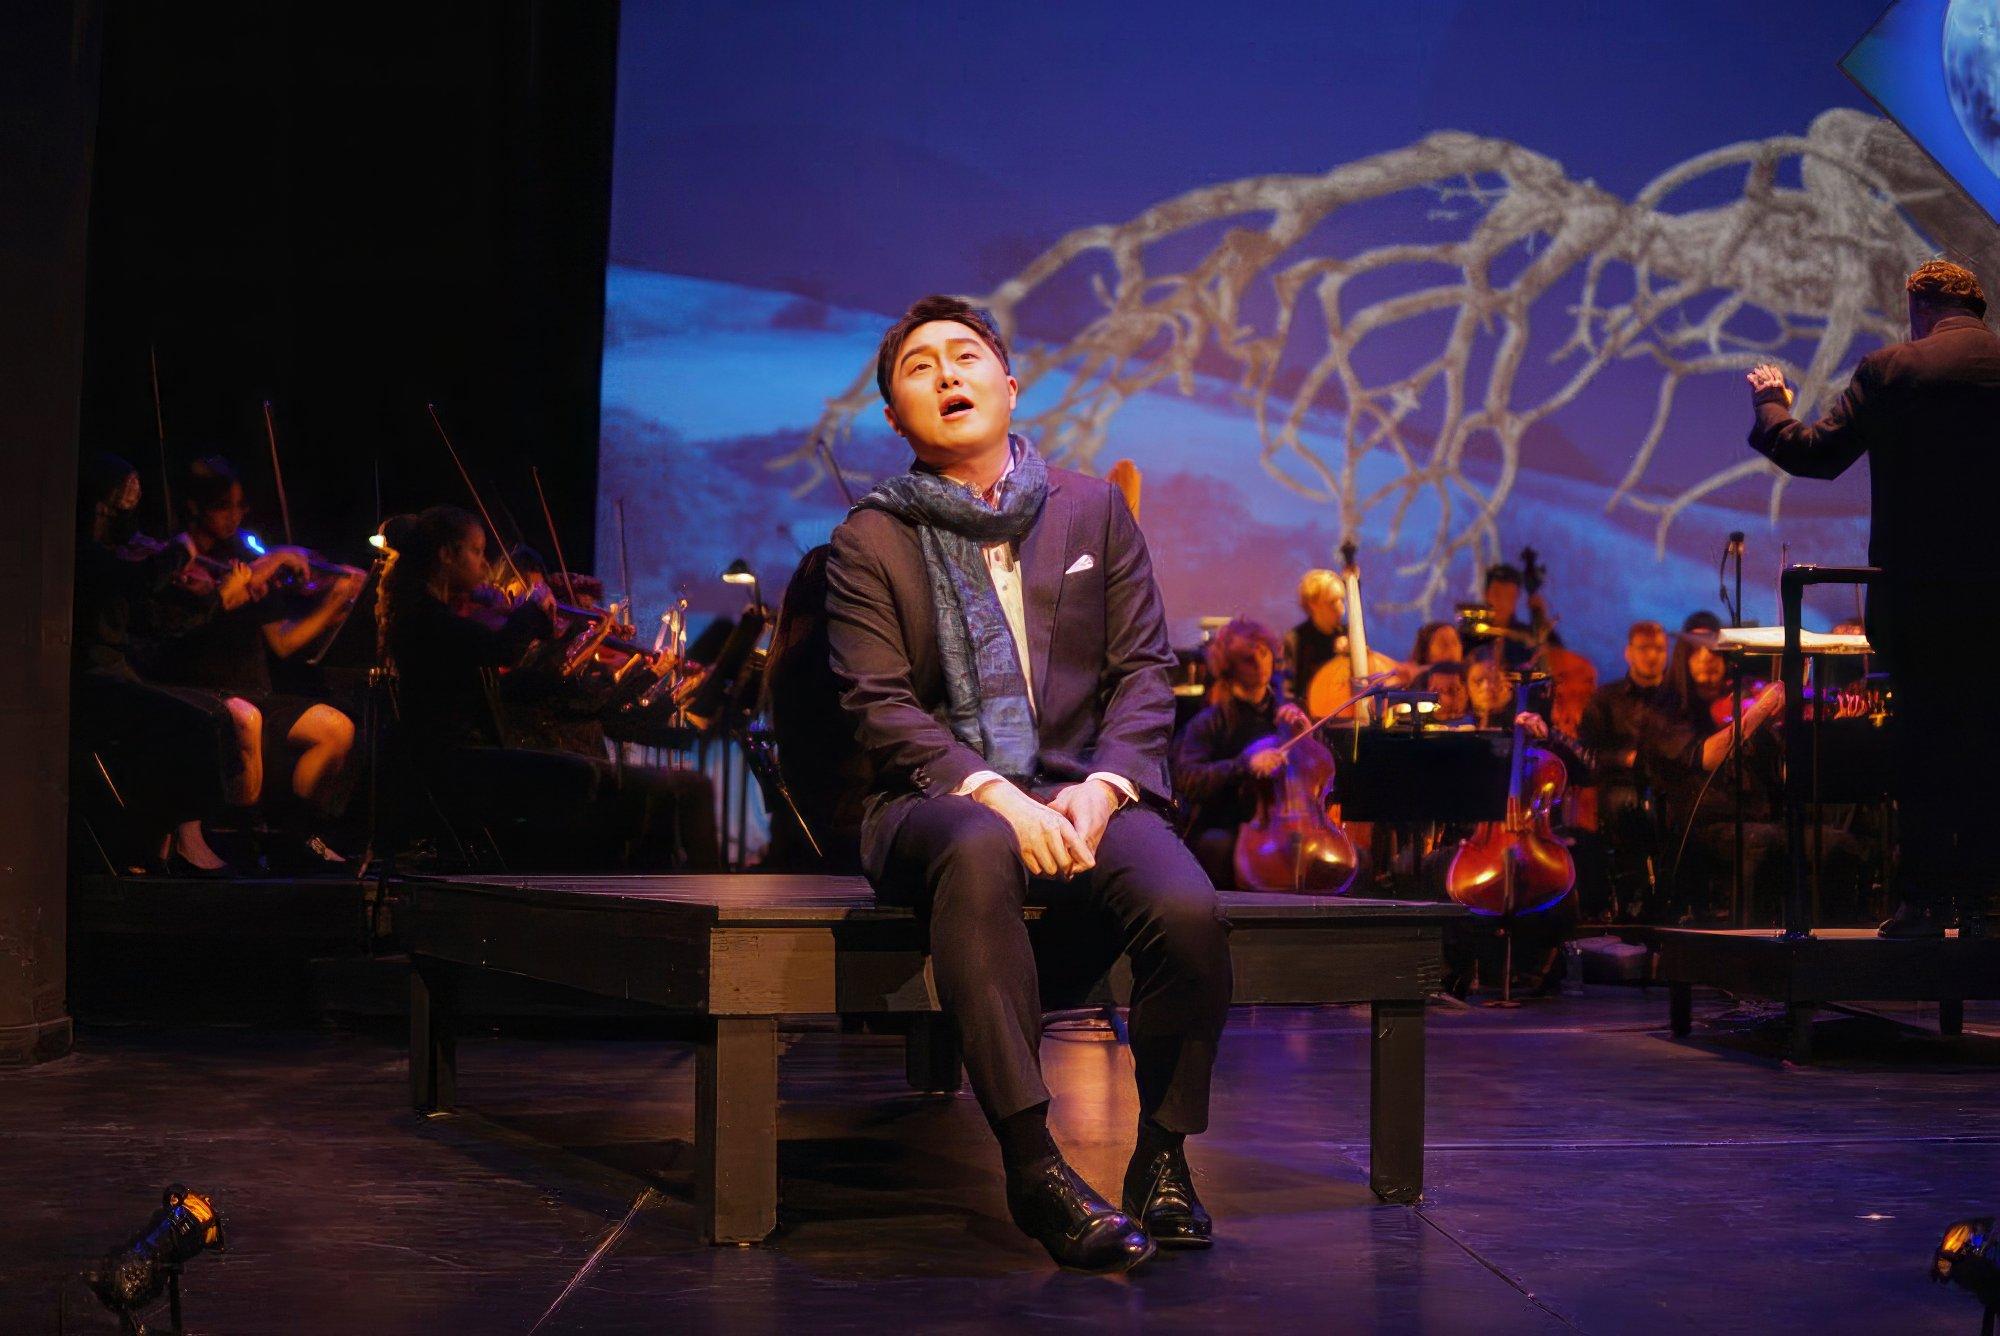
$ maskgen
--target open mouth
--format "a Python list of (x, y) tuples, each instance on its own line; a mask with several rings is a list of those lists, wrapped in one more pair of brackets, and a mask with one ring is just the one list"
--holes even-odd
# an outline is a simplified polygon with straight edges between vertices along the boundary
[(940, 406), (941, 416), (948, 421), (955, 420), (969, 414), (973, 409), (973, 404), (969, 397), (962, 395), (954, 395), (944, 400)]

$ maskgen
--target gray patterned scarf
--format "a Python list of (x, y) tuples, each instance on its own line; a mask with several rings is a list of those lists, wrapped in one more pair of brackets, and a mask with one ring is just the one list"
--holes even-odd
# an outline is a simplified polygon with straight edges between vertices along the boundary
[(1000, 484), (998, 507), (988, 507), (966, 487), (937, 474), (915, 470), (883, 480), (855, 505), (892, 514), (917, 528), (932, 594), (941, 661), (947, 687), (949, 722), (955, 736), (980, 752), (993, 769), (1012, 779), (1033, 775), (1038, 742), (1026, 676), (981, 549), (989, 543), (1018, 542), (1038, 518), (1047, 494), (1047, 465), (1032, 446), (1020, 436), (1010, 436), (1013, 470)]

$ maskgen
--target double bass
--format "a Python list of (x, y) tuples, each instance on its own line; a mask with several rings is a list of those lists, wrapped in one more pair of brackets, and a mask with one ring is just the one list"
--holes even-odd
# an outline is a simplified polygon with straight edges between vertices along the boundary
[(1355, 723), (1367, 723), (1370, 702), (1364, 701), (1348, 706), (1357, 682), (1398, 672), (1399, 665), (1387, 656), (1370, 650), (1367, 643), (1355, 543), (1350, 539), (1342, 545), (1344, 600), (1347, 623), (1346, 652), (1336, 656), (1315, 673), (1311, 682), (1302, 685), (1304, 707), (1314, 719), (1345, 716)]

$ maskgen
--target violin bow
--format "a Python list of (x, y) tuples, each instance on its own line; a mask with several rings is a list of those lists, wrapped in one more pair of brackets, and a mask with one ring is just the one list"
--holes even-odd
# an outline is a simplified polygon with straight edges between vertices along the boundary
[(175, 532), (175, 522), (171, 496), (170, 475), (167, 459), (166, 440), (157, 357), (156, 343), (149, 342), (149, 360), (152, 398), (155, 411), (156, 431), (161, 482), (161, 494), (165, 517), (165, 532), (170, 535)]
[(1394, 677), (1394, 671), (1385, 671), (1357, 680), (1364, 684), (1360, 690), (1317, 719), (1277, 748), (1280, 755), (1287, 753), (1291, 747), (1306, 737), (1311, 735), (1359, 702), (1375, 694), (1378, 689)]
[(625, 598), (625, 621), (633, 626), (637, 625), (629, 560), (629, 552), (625, 519), (624, 499), (620, 497), (614, 502), (620, 549), (621, 581)]
[(268, 398), (262, 401), (262, 410), (271, 460), (272, 471), (279, 504), (286, 546), (294, 545), (293, 531), (275, 431), (272, 404)]
[(574, 605), (578, 601), (561, 543), (546, 496), (537, 466), (531, 465), (531, 475), (550, 539), (567, 595), (567, 601)]
[[(497, 539), (500, 533), (480, 493), (467, 470), (440, 417), (434, 403), (426, 402), (426, 408), (436, 430), (482, 518)], [(502, 554), (508, 568), (516, 582), (526, 589), (528, 584), (515, 563), (511, 551), (502, 541)]]

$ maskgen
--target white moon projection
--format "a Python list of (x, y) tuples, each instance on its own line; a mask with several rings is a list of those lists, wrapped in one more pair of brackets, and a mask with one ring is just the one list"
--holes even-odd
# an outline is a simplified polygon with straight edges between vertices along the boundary
[(2000, 0), (1950, 0), (1943, 27), (1943, 62), (1946, 86), (1955, 113), (1967, 139), (1988, 168), (2000, 176)]

